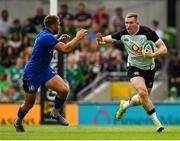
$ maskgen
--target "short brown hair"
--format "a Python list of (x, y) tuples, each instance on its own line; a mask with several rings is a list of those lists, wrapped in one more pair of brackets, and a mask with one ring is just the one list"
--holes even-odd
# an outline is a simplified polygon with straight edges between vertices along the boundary
[(55, 15), (49, 15), (47, 16), (46, 16), (43, 23), (44, 23), (45, 28), (48, 28), (54, 24), (57, 24), (59, 20), (59, 17)]
[(137, 21), (138, 15), (136, 13), (130, 12), (132, 13), (128, 13), (126, 16), (126, 18), (129, 18), (134, 17)]

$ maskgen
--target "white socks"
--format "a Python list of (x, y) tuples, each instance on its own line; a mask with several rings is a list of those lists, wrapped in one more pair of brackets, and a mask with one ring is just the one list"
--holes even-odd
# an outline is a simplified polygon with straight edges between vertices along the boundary
[(130, 107), (131, 105), (130, 104), (130, 100), (126, 100), (128, 101), (124, 101), (124, 106), (123, 104), (124, 108), (125, 109), (126, 109)]
[(157, 123), (159, 123), (160, 122), (157, 117), (156, 112), (155, 112), (149, 116), (151, 117), (151, 118), (154, 124)]

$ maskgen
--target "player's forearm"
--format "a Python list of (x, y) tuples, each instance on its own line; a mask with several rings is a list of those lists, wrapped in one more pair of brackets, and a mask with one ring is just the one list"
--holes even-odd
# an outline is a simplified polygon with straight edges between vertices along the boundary
[(66, 44), (65, 43), (64, 51), (67, 53), (71, 52), (78, 44), (80, 40), (80, 39), (76, 37), (74, 38), (69, 42)]
[(112, 43), (112, 39), (110, 35), (107, 36), (103, 37), (102, 36), (103, 42), (105, 42), (106, 44), (111, 43)]
[(154, 54), (154, 57), (159, 57), (163, 56), (167, 54), (167, 50), (166, 46), (163, 45), (159, 48), (158, 49)]
[(103, 44), (107, 44), (112, 43), (112, 40), (110, 35), (104, 37), (101, 37), (100, 39), (96, 38), (98, 39), (96, 40), (99, 45)]

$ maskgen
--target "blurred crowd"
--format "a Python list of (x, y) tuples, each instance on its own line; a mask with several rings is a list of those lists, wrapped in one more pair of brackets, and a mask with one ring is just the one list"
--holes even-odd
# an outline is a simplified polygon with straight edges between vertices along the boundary
[[(85, 28), (89, 30), (87, 35), (74, 50), (74, 51), (66, 56), (65, 69), (65, 79), (69, 82), (70, 86), (71, 93), (69, 97), (72, 100), (76, 100), (76, 94), (81, 90), (104, 72), (118, 72), (125, 71), (126, 65), (126, 60), (127, 54), (123, 45), (123, 44), (117, 42), (116, 44), (98, 46), (96, 43), (96, 33), (100, 32), (104, 35), (110, 34), (119, 30), (125, 27), (125, 22), (123, 14), (123, 10), (121, 7), (117, 7), (114, 11), (114, 15), (109, 15), (102, 3), (97, 6), (97, 10), (93, 13), (88, 12), (84, 3), (78, 3), (78, 11), (75, 13), (70, 13), (67, 4), (63, 4), (59, 6), (59, 11), (58, 15), (61, 20), (61, 28), (58, 34), (69, 34), (71, 38), (64, 42), (67, 42), (72, 39), (80, 28)], [(45, 11), (40, 6), (37, 10), (35, 15), (21, 21), (17, 18), (12, 20), (7, 10), (1, 10), (0, 29), (0, 102), (13, 102), (22, 101), (24, 93), (22, 89), (22, 82), (21, 78), (23, 73), (23, 69), (25, 65), (29, 59), (31, 55), (32, 47), (37, 34), (43, 27), (43, 21), (47, 14), (43, 12)], [(151, 28), (156, 31), (156, 32), (160, 38), (163, 38), (163, 33), (159, 26), (159, 22), (157, 20), (153, 20)], [(161, 69), (161, 62), (157, 61), (159, 67)]]
[(169, 94), (167, 99), (165, 99), (165, 102), (180, 102), (180, 57), (178, 52), (179, 51), (175, 49), (170, 52), (170, 54), (171, 54), (168, 65), (167, 70), (168, 80)]

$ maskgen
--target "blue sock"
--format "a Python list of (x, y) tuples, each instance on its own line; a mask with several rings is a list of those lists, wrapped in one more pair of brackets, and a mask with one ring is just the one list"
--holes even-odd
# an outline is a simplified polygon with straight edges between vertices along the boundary
[(55, 95), (55, 99), (54, 103), (55, 101), (54, 108), (56, 109), (60, 109), (60, 107), (62, 107), (65, 101), (66, 100), (60, 99), (56, 96)]
[(19, 119), (21, 119), (22, 120), (26, 114), (26, 113), (23, 112), (21, 108), (21, 106), (18, 111), (18, 115), (17, 113)]

